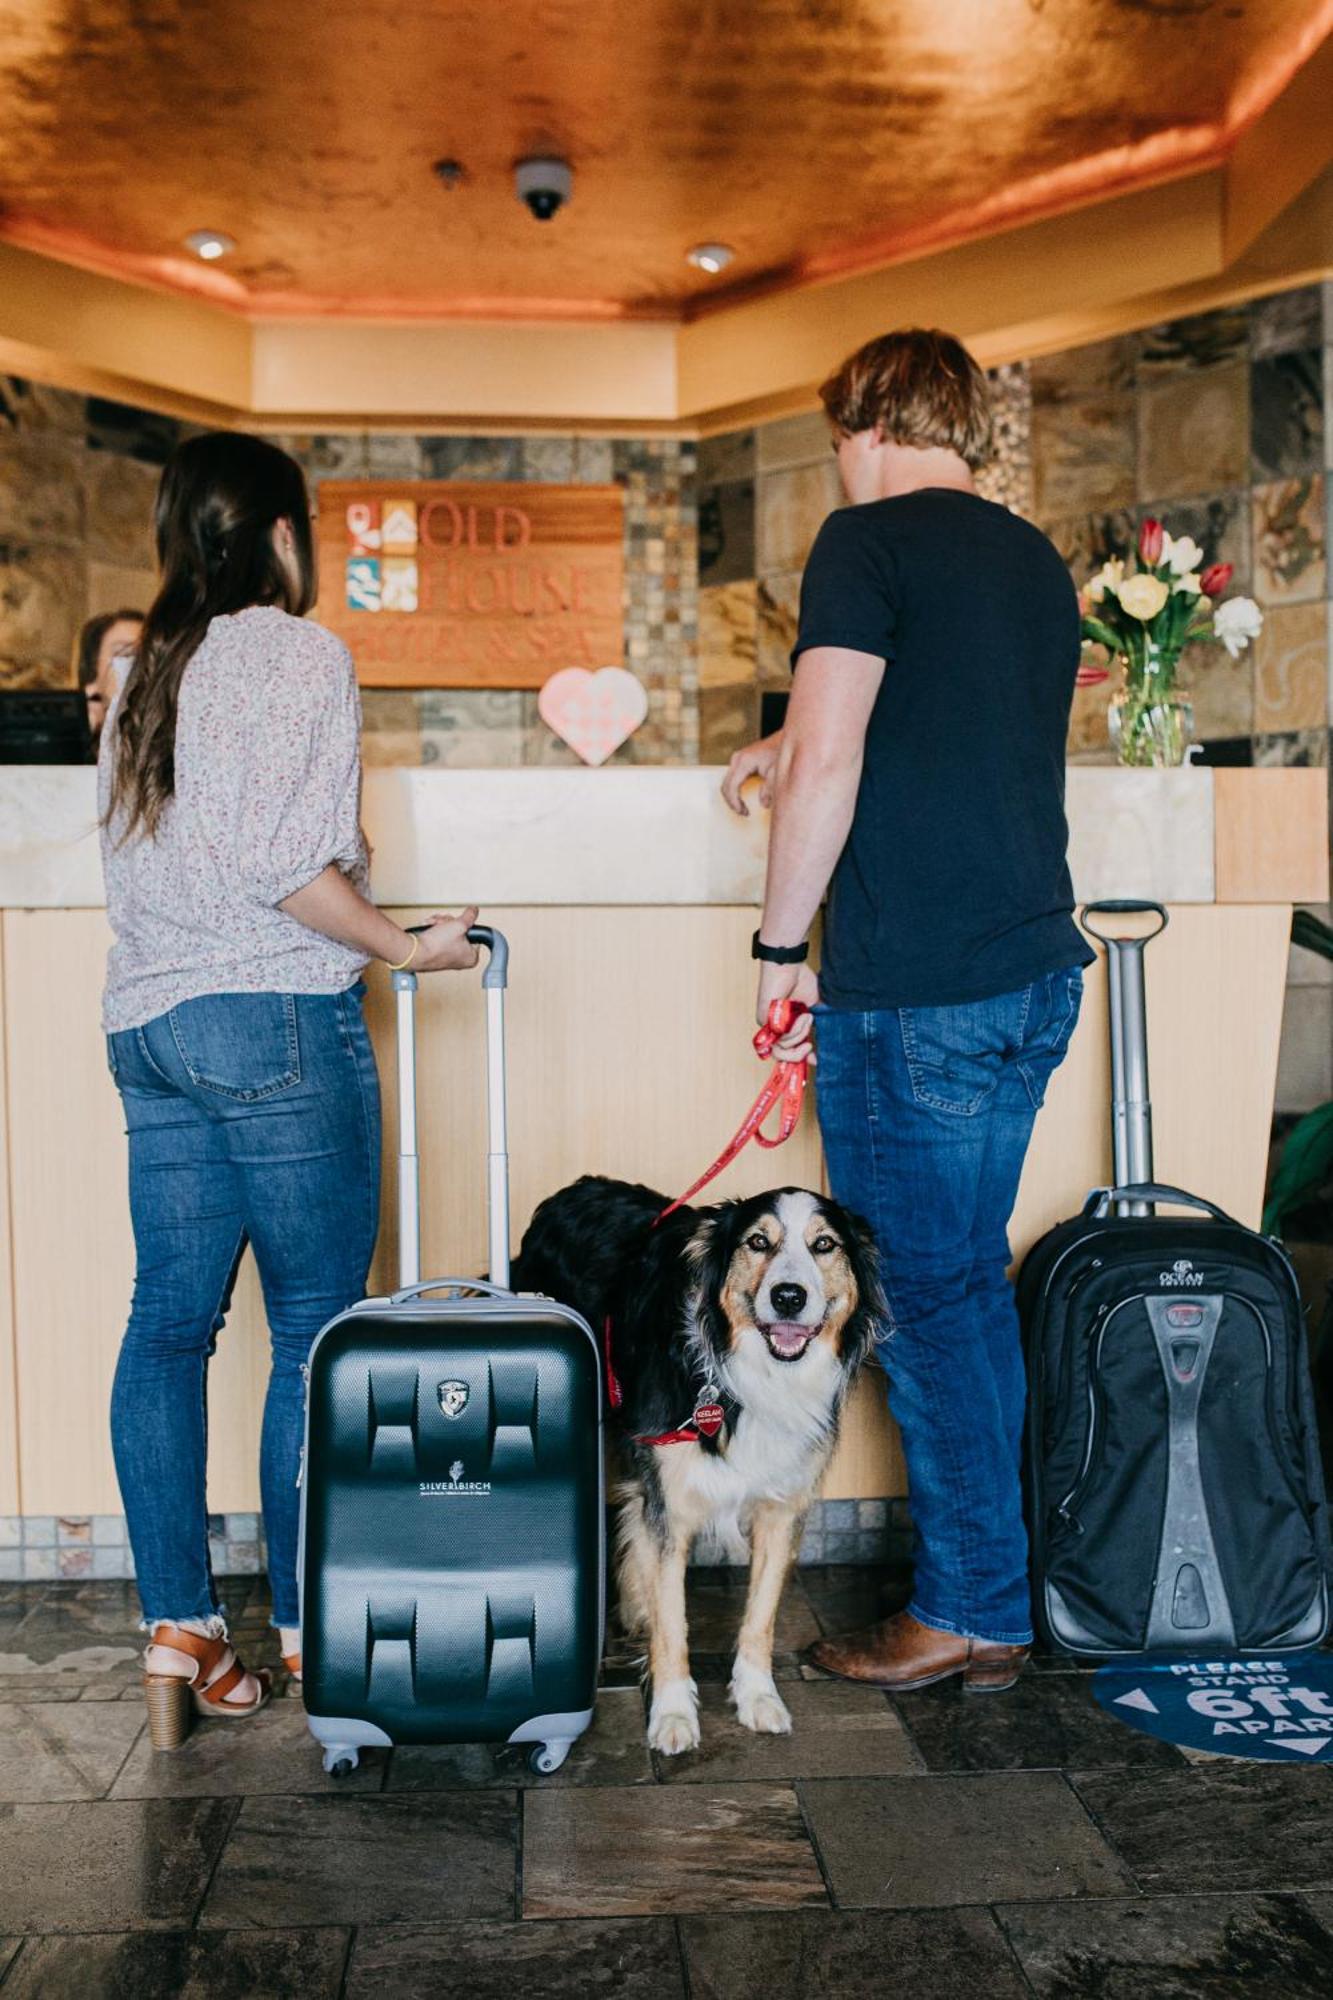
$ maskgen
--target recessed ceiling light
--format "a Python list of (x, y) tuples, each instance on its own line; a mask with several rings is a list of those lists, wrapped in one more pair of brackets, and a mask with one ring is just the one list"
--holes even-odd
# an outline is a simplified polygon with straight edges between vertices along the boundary
[(691, 248), (687, 253), (687, 261), (693, 266), (710, 274), (720, 273), (734, 260), (735, 252), (730, 246), (718, 243), (704, 243)]
[(215, 261), (237, 248), (234, 239), (222, 232), (210, 229), (192, 231), (184, 240), (185, 246), (205, 261)]

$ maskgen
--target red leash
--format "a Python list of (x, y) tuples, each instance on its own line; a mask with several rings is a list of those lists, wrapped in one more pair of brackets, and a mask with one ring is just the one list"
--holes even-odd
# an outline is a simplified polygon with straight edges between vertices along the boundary
[[(763, 1148), (774, 1149), (790, 1139), (800, 1118), (807, 1077), (807, 1062), (803, 1059), (796, 1061), (776, 1061), (769, 1078), (726, 1148), (696, 1181), (658, 1216), (656, 1225), (686, 1204), (735, 1159), (752, 1138)], [(766, 1022), (753, 1036), (754, 1051), (762, 1058), (770, 1056), (777, 1041), (788, 1032), (799, 1016), (809, 1011), (805, 1004), (788, 998), (772, 1001)], [(769, 1137), (760, 1129), (775, 1105), (781, 1105), (776, 1133)]]
[[(681, 1208), (729, 1165), (752, 1139), (766, 1149), (774, 1149), (790, 1139), (800, 1118), (807, 1078), (807, 1061), (775, 1061), (770, 1077), (726, 1148), (696, 1181), (655, 1219), (653, 1227)], [(636, 1441), (650, 1446), (681, 1442), (698, 1442), (701, 1435), (715, 1436), (726, 1419), (721, 1403), (705, 1399), (694, 1409), (692, 1426), (650, 1437), (639, 1437)], [(788, 998), (772, 1002), (766, 1023), (753, 1036), (754, 1051), (762, 1058), (770, 1056), (775, 1045), (801, 1015), (809, 1011), (805, 1004)], [(621, 1406), (624, 1396), (612, 1363), (612, 1323), (609, 1314), (604, 1322), (603, 1334), (609, 1402), (614, 1410)], [(775, 1105), (781, 1105), (776, 1133), (769, 1137), (760, 1129)]]

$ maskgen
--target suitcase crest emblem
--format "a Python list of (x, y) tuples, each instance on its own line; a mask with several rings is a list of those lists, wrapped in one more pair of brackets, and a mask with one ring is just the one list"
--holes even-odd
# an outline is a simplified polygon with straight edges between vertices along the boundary
[(449, 1419), (456, 1419), (461, 1416), (470, 1399), (470, 1389), (467, 1383), (457, 1379), (450, 1379), (440, 1383), (437, 1388), (437, 1398), (443, 1415)]

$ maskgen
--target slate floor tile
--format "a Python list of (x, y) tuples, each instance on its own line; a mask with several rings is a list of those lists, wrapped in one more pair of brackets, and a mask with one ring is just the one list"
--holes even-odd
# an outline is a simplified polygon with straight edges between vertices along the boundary
[(822, 1878), (791, 1787), (697, 1786), (527, 1793), (524, 1800), (522, 1917), (628, 1916), (739, 1909), (791, 1909), (826, 1903)]
[(131, 1581), (103, 1580), (60, 1586), (46, 1584), (43, 1597), (28, 1611), (17, 1632), (23, 1649), (45, 1665), (57, 1653), (88, 1646), (97, 1638), (110, 1638), (136, 1649), (144, 1643), (136, 1628), (141, 1614), (137, 1590)]
[(911, 1595), (912, 1573), (910, 1562), (883, 1565), (823, 1565), (797, 1571), (802, 1592), (814, 1612), (823, 1636), (839, 1636), (874, 1623), (905, 1607)]
[(0, 1801), (54, 1802), (104, 1797), (146, 1723), (142, 1712), (117, 1703), (108, 1714), (82, 1702), (22, 1704), (0, 1703)]
[(1134, 1886), (1062, 1777), (1047, 1773), (999, 1773), (995, 1774), (811, 1781), (799, 1786), (800, 1799), (839, 1907), (905, 1908), (976, 1904), (998, 1900), (1117, 1894)]
[(546, 1777), (532, 1772), (527, 1761), (531, 1746), (466, 1745), (407, 1747), (393, 1752), (385, 1789), (391, 1793), (494, 1787), (513, 1788), (651, 1784), (654, 1775), (646, 1738), (646, 1716), (638, 1686), (630, 1689), (603, 1689), (598, 1698), (593, 1725), (574, 1746), (561, 1770)]
[(184, 1744), (174, 1752), (154, 1752), (146, 1729), (110, 1790), (113, 1798), (257, 1796), (275, 1794), (378, 1792), (383, 1787), (386, 1761), (382, 1753), (363, 1755), (355, 1771), (342, 1780), (324, 1774), (320, 1749), (310, 1734), (303, 1705), (275, 1699), (255, 1718), (242, 1722), (197, 1720)]
[(179, 1928), (192, 1922), (236, 1810), (231, 1802), (200, 1799), (15, 1805), (0, 1807), (0, 1933), (94, 1931), (122, 1928)]
[(1333, 1987), (1333, 1934), (1297, 1897), (1248, 1895), (1003, 1906), (996, 1912), (1037, 2000), (1209, 2000), (1326, 2000)]
[(357, 1932), (345, 1991), (347, 2000), (438, 2000), (447, 1991), (470, 2000), (515, 2000), (516, 1994), (535, 2000), (684, 2000), (685, 1990), (674, 1925), (664, 1920), (586, 1921), (456, 1925), (444, 1928), (366, 1927)]
[(1113, 1767), (1181, 1768), (1183, 1760), (1177, 1749), (1125, 1726), (1097, 1705), (1089, 1679), (1074, 1675), (1024, 1676), (1014, 1688), (996, 1696), (965, 1695), (957, 1681), (894, 1697), (895, 1705), (930, 1771), (989, 1771)]
[[(748, 1570), (738, 1568), (692, 1569), (687, 1579), (687, 1613), (691, 1653), (732, 1656), (741, 1622), (748, 1586)], [(774, 1644), (775, 1654), (797, 1655), (820, 1636), (819, 1624), (794, 1574), (785, 1590), (777, 1616)]]
[(691, 2000), (738, 2000), (738, 1996), (762, 1995), (764, 2000), (865, 2000), (895, 1994), (926, 2000), (1018, 2000), (1027, 1993), (995, 1920), (984, 1910), (962, 1909), (954, 1911), (836, 1912), (684, 1918), (679, 1925), (689, 1974)]
[(466, 1797), (256, 1798), (245, 1800), (213, 1881), (199, 1923), (209, 1928), (433, 1921), (444, 1911), (457, 1918), (510, 1917), (514, 1914), (516, 1813), (513, 1793), (473, 1794)]
[(672, 1757), (655, 1757), (657, 1775), (664, 1783), (771, 1782), (796, 1778), (897, 1774), (922, 1770), (922, 1762), (899, 1719), (881, 1693), (821, 1678), (818, 1683), (783, 1683), (780, 1691), (793, 1717), (791, 1735), (756, 1734), (740, 1725), (722, 1683), (700, 1686), (702, 1741), (699, 1750)]
[(349, 1931), (330, 1928), (306, 1931), (161, 1932), (30, 1938), (4, 1989), (6, 2000), (299, 2000), (337, 2000), (348, 1950)]
[(0, 1646), (18, 1628), (43, 1599), (51, 1586), (44, 1582), (24, 1582), (4, 1579), (0, 1584)]
[(1103, 1772), (1073, 1776), (1075, 1788), (1144, 1891), (1220, 1890), (1227, 1888), (1286, 1888), (1333, 1885), (1333, 1779), (1326, 1768), (1289, 1769), (1264, 1763), (1220, 1763), (1173, 1772)]
[(1068, 1674), (1092, 1675), (1101, 1663), (1095, 1660), (1081, 1660), (1054, 1650), (1046, 1650), (1039, 1645), (1033, 1647), (1025, 1672), (1027, 1675)]

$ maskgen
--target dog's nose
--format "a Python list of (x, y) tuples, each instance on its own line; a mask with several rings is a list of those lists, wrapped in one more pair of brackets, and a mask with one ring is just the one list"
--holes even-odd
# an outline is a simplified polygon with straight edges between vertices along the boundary
[(771, 1294), (772, 1304), (780, 1317), (787, 1319), (795, 1318), (804, 1308), (807, 1298), (806, 1289), (799, 1284), (791, 1283), (784, 1283), (773, 1286)]

